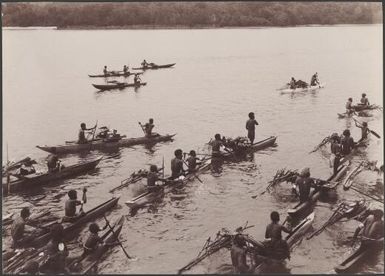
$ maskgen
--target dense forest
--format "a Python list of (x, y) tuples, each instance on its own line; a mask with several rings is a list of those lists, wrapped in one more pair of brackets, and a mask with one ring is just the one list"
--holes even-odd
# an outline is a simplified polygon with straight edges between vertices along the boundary
[(382, 23), (382, 3), (346, 2), (127, 2), (85, 3), (55, 2), (21, 3), (2, 3), (2, 26), (56, 26), (60, 28), (104, 28), (111, 27), (122, 28), (145, 27), (238, 27), (278, 26), (289, 26), (315, 24), (359, 24)]

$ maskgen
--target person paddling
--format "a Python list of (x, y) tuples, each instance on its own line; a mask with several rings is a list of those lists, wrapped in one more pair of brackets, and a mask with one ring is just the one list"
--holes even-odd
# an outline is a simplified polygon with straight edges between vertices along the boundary
[(353, 239), (353, 244), (358, 236), (361, 232), (362, 238), (361, 249), (367, 248), (371, 248), (375, 245), (383, 245), (384, 241), (384, 221), (382, 220), (383, 216), (383, 211), (379, 209), (376, 209), (366, 218), (364, 222), (359, 225), (354, 234)]
[(292, 77), (290, 83), (289, 82), (290, 88), (291, 89), (296, 89), (296, 81), (294, 77)]
[(359, 105), (369, 106), (370, 105), (369, 102), (368, 98), (366, 98), (366, 93), (362, 93), (362, 97), (360, 101)]
[(275, 211), (270, 213), (271, 222), (266, 228), (265, 235), (265, 239), (264, 243), (278, 259), (283, 259), (290, 258), (290, 252), (289, 247), (286, 241), (282, 239), (282, 231), (290, 234), (291, 232), (289, 229), (279, 223), (280, 219), (279, 213)]
[[(77, 191), (75, 190), (71, 190), (67, 193), (69, 198), (65, 203), (65, 215), (64, 220), (67, 221), (72, 221), (77, 219), (85, 214), (83, 210), (82, 209), (83, 204), (87, 202), (78, 200), (77, 195)], [(77, 212), (76, 207), (78, 206), (81, 205), (79, 212)], [(85, 187), (83, 190), (83, 196), (86, 192), (87, 190)]]
[(346, 114), (349, 115), (353, 113), (354, 113), (353, 103), (353, 99), (352, 98), (348, 98), (348, 102), (347, 100), (345, 107), (346, 107)]
[(84, 250), (82, 255), (83, 257), (92, 253), (95, 252), (98, 247), (99, 244), (103, 244), (103, 240), (99, 237), (98, 232), (105, 230), (108, 226), (106, 222), (105, 226), (101, 229), (100, 229), (97, 223), (91, 223), (89, 226), (89, 231), (90, 233), (87, 238), (83, 245), (83, 248)]
[(134, 82), (136, 85), (141, 83), (141, 79), (140, 78), (139, 73), (136, 73), (134, 77)]
[(106, 77), (108, 74), (107, 66), (104, 66), (103, 72)]
[(352, 149), (354, 148), (355, 144), (353, 139), (350, 135), (350, 133), (349, 129), (347, 129), (343, 131), (343, 136), (341, 140), (341, 152), (343, 156), (350, 154)]
[(145, 58), (141, 64), (143, 68), (147, 68), (148, 66), (148, 64), (146, 60), (145, 61)]
[(310, 198), (310, 193), (311, 187), (315, 186), (315, 185), (314, 181), (310, 178), (310, 169), (307, 167), (301, 171), (301, 172), (295, 183), (295, 186), (297, 186), (299, 190), (299, 195), (300, 203), (303, 203), (309, 200)]
[(123, 69), (123, 73), (126, 75), (128, 72), (128, 66), (124, 65)]
[(156, 181), (161, 181), (165, 182), (167, 180), (163, 178), (160, 178), (158, 172), (159, 172), (157, 166), (155, 165), (150, 165), (150, 170), (148, 174), (147, 175), (147, 187), (148, 191), (152, 192), (153, 191), (158, 191), (160, 187), (160, 186), (156, 184), (158, 182)]
[(96, 125), (93, 127), (88, 129), (87, 130), (86, 125), (85, 123), (81, 123), (80, 127), (81, 127), (78, 134), (78, 144), (85, 144), (89, 142), (85, 136), (85, 131), (88, 131), (95, 130), (97, 126)]
[(318, 77), (318, 73), (316, 72), (311, 78), (311, 86), (315, 86), (320, 84)]
[(241, 234), (236, 234), (232, 242), (231, 252), (231, 256), (232, 264), (234, 269), (234, 273), (238, 274), (242, 274), (251, 273), (255, 270), (255, 265), (253, 265), (249, 267), (247, 264), (246, 259), (247, 247), (245, 239), (243, 238)]
[(171, 179), (173, 179), (173, 180), (178, 178), (185, 173), (185, 171), (183, 167), (183, 151), (180, 149), (178, 149), (174, 151), (174, 153), (175, 157), (171, 160), (171, 173), (172, 171)]
[(196, 152), (193, 150), (191, 150), (189, 154), (189, 156), (186, 160), (188, 167), (188, 171), (189, 173), (193, 173), (197, 171), (197, 165), (200, 165), (200, 162), (196, 162), (201, 160), (200, 159), (196, 157)]
[(30, 215), (30, 211), (28, 207), (24, 207), (20, 212), (20, 216), (15, 219), (11, 227), (11, 235), (13, 243), (12, 242), (12, 247), (14, 248), (23, 247), (34, 239), (34, 237), (30, 236), (25, 233), (25, 225), (28, 225), (34, 227), (33, 222), (34, 221), (29, 220)]
[(364, 140), (368, 138), (368, 135), (370, 132), (368, 128), (368, 123), (363, 121), (362, 126), (357, 124), (357, 121), (355, 121), (356, 128), (357, 127), (361, 129), (361, 139), (357, 142), (359, 143)]
[(153, 135), (152, 131), (155, 126), (154, 123), (154, 119), (150, 118), (148, 122), (144, 125), (144, 129), (146, 137), (152, 137)]
[(251, 112), (248, 114), (249, 118), (246, 123), (246, 128), (248, 132), (248, 138), (250, 139), (250, 143), (253, 144), (255, 137), (255, 125), (258, 125), (258, 123), (255, 119), (255, 114), (252, 112)]

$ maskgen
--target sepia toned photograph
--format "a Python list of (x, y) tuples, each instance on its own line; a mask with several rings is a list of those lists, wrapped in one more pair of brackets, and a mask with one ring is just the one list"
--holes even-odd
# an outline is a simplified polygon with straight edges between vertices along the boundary
[(114, 274), (263, 274), (384, 274), (384, 213), (383, 2), (243, 1), (200, 1), (22, 2), (2, 1), (2, 273), (7, 275)]

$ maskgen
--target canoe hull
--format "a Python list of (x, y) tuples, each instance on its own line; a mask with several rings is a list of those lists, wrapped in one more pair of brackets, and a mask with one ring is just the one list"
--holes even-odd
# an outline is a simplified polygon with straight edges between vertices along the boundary
[(307, 88), (302, 88), (290, 89), (290, 88), (279, 90), (281, 93), (282, 94), (294, 93), (307, 92), (315, 91), (321, 89), (325, 87), (325, 85), (324, 83), (319, 85), (313, 86), (311, 86)]
[(105, 78), (110, 77), (119, 77), (124, 76), (122, 77), (127, 77), (131, 75), (137, 74), (141, 74), (143, 73), (135, 72), (136, 73), (130, 72), (126, 72), (128, 73), (119, 73), (115, 74), (111, 73), (106, 75), (102, 74), (92, 75), (87, 75), (92, 78), (105, 77)]
[(94, 141), (90, 143), (84, 144), (80, 144), (74, 143), (65, 145), (51, 146), (35, 146), (38, 148), (46, 152), (60, 154), (75, 153), (83, 151), (87, 151), (105, 149), (111, 149), (121, 147), (126, 147), (143, 144), (152, 144), (160, 142), (172, 141), (176, 134), (168, 135), (161, 135), (149, 138), (148, 137), (128, 138), (124, 138), (118, 141), (114, 142), (105, 142), (102, 140)]
[(177, 63), (171, 63), (173, 64), (159, 65), (148, 67), (143, 67), (131, 68), (134, 70), (152, 70), (157, 69), (168, 68), (172, 67)]
[[(75, 230), (83, 226), (88, 222), (102, 215), (106, 212), (113, 208), (117, 203), (120, 197), (114, 197), (109, 200), (98, 206), (90, 210), (82, 217), (77, 220), (73, 223), (62, 223), (64, 230), (64, 235), (66, 239), (72, 235)], [(50, 233), (46, 233), (37, 237), (32, 241), (31, 246), (36, 247), (34, 248), (39, 248), (45, 245), (50, 239), (51, 235)]]
[[(63, 168), (61, 171), (50, 173), (45, 173), (40, 175), (32, 176), (26, 176), (26, 178), (14, 181), (10, 183), (10, 192), (21, 191), (19, 190), (28, 189), (54, 181), (67, 178), (73, 176), (86, 173), (94, 169), (98, 165), (102, 158), (101, 157), (94, 160), (80, 163)], [(3, 193), (8, 193), (8, 187), (7, 183), (2, 183)]]
[[(250, 146), (246, 151), (249, 153), (255, 152), (266, 148), (269, 147), (274, 146), (276, 142), (277, 136), (271, 136), (263, 140), (257, 142)], [(222, 155), (223, 158), (230, 158), (234, 156), (236, 154), (227, 152)]]
[(137, 87), (144, 86), (148, 83), (144, 82), (143, 83), (139, 83), (137, 84), (133, 83), (117, 84), (108, 84), (104, 85), (92, 84), (95, 88), (103, 91), (107, 90), (122, 89), (128, 87)]

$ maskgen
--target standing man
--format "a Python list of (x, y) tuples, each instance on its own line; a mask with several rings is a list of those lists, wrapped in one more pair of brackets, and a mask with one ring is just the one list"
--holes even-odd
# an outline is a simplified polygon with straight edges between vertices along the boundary
[(196, 152), (193, 150), (191, 150), (189, 154), (189, 156), (186, 161), (187, 161), (188, 167), (189, 174), (190, 173), (196, 172), (196, 168), (200, 163), (197, 162), (197, 159), (199, 162), (199, 158), (196, 157)]
[(290, 252), (289, 247), (286, 241), (282, 239), (282, 231), (283, 231), (289, 234), (292, 232), (284, 226), (279, 223), (280, 217), (278, 212), (274, 211), (270, 213), (271, 223), (266, 227), (265, 238), (265, 243), (271, 250), (273, 256), (282, 257), (283, 259), (288, 258), (290, 259)]
[(341, 151), (340, 138), (337, 133), (333, 133), (331, 136), (330, 140), (331, 144), (331, 150), (330, 165), (333, 169), (333, 175), (336, 175), (340, 162), (341, 156)]
[(352, 149), (354, 148), (355, 144), (353, 139), (350, 135), (350, 133), (349, 129), (347, 129), (343, 131), (343, 136), (341, 140), (341, 151), (342, 155), (346, 156), (346, 155), (350, 154)]
[(348, 100), (346, 104), (346, 114), (349, 115), (353, 113), (354, 111), (354, 109), (352, 105), (353, 101), (352, 98), (348, 98)]
[(166, 180), (167, 179), (160, 178), (158, 174), (158, 169), (156, 165), (150, 165), (150, 170), (148, 174), (147, 175), (147, 188), (149, 192), (156, 191), (158, 191), (161, 186), (159, 186), (155, 183), (158, 181), (162, 181), (165, 182)]
[(152, 131), (154, 127), (154, 120), (151, 118), (150, 118), (148, 123), (145, 124), (144, 129), (146, 137), (151, 137), (153, 136)]
[(29, 236), (25, 234), (25, 225), (29, 225), (33, 227), (33, 222), (28, 220), (30, 216), (30, 211), (28, 207), (23, 207), (20, 213), (20, 217), (16, 218), (13, 222), (11, 229), (11, 235), (13, 243), (12, 246), (14, 248), (23, 247), (25, 246), (35, 238), (33, 236)]
[(176, 179), (180, 176), (184, 174), (183, 163), (183, 152), (181, 149), (177, 149), (174, 153), (175, 157), (171, 160), (171, 170), (172, 172), (171, 179)]
[(258, 125), (258, 123), (255, 119), (255, 114), (252, 112), (251, 112), (247, 115), (249, 116), (249, 120), (247, 120), (246, 124), (246, 128), (248, 132), (248, 137), (250, 140), (251, 144), (253, 144), (255, 137), (255, 125)]
[(356, 128), (357, 127), (361, 129), (361, 138), (358, 142), (358, 143), (368, 138), (369, 131), (367, 122), (363, 122), (362, 125), (362, 126), (357, 124), (357, 121), (355, 121)]
[(106, 77), (108, 75), (107, 66), (104, 66), (103, 72)]
[(134, 84), (136, 85), (141, 83), (141, 79), (140, 78), (139, 73), (135, 73), (134, 80)]
[(308, 168), (304, 168), (301, 172), (300, 176), (297, 179), (295, 183), (295, 184), (299, 189), (299, 193), (300, 203), (303, 203), (309, 200), (310, 192), (311, 187), (314, 185), (314, 181), (310, 178), (310, 169)]

